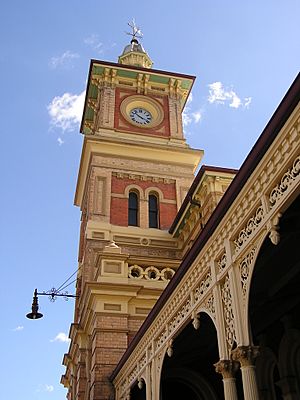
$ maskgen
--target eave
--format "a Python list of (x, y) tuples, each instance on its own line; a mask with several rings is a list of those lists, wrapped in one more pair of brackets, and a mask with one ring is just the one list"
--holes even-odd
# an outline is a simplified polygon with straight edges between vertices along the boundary
[(193, 197), (197, 192), (198, 188), (205, 173), (206, 172), (212, 172), (230, 174), (236, 175), (238, 171), (237, 169), (233, 169), (213, 166), (202, 165), (191, 186), (178, 212), (169, 230), (169, 234), (173, 234), (182, 219), (183, 219), (184, 215), (191, 204)]

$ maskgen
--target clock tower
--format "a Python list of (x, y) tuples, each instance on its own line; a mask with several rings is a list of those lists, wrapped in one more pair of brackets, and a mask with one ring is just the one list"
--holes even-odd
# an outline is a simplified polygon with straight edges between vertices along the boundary
[(74, 321), (70, 329), (70, 348), (63, 361), (66, 371), (61, 380), (68, 389), (68, 400), (106, 400), (112, 398), (112, 388), (108, 378), (130, 342), (178, 267), (182, 257), (178, 242), (168, 231), (190, 186), (203, 152), (188, 147), (183, 134), (182, 112), (195, 78), (188, 75), (152, 69), (152, 61), (137, 38), (137, 31), (134, 31), (132, 40), (120, 56), (117, 63), (95, 60), (91, 60), (81, 129), (83, 136), (83, 145), (75, 197), (75, 203), (82, 211), (80, 236), (76, 302)]

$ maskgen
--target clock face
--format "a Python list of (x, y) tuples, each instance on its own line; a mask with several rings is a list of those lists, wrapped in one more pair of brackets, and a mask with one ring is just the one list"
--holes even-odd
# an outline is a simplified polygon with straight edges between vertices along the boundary
[(142, 108), (138, 107), (139, 108), (133, 108), (130, 112), (130, 117), (132, 121), (141, 125), (145, 125), (149, 124), (152, 120), (152, 116), (150, 112)]

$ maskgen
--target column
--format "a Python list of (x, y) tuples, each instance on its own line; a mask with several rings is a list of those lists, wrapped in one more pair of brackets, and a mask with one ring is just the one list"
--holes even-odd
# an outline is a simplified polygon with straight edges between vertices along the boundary
[(228, 360), (220, 360), (218, 363), (214, 364), (216, 372), (222, 374), (223, 379), (224, 395), (225, 400), (238, 400), (237, 392), (236, 387), (236, 380), (234, 377), (234, 375), (238, 368), (238, 363), (234, 361)]
[(151, 368), (149, 363), (146, 368), (146, 400), (151, 400), (152, 396), (151, 387)]
[(232, 351), (232, 359), (239, 362), (241, 366), (244, 396), (244, 400), (259, 400), (258, 388), (257, 386), (255, 369), (254, 360), (258, 356), (259, 352), (257, 346), (240, 346)]

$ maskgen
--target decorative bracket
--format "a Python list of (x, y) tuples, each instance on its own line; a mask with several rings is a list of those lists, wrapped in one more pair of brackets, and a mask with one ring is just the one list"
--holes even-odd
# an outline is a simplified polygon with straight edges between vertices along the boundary
[(198, 330), (200, 327), (200, 318), (199, 314), (198, 314), (194, 312), (193, 312), (191, 317), (193, 321), (192, 320), (192, 324), (195, 330)]
[(270, 231), (269, 236), (269, 237), (271, 241), (274, 245), (278, 245), (280, 241), (280, 233), (278, 232), (280, 227), (279, 226), (279, 222), (282, 215), (283, 214), (279, 213), (268, 222), (268, 230)]
[(173, 339), (170, 339), (169, 343), (168, 341), (167, 355), (170, 357), (172, 357), (173, 353)]
[(143, 378), (138, 378), (138, 388), (141, 389), (142, 389), (144, 385), (144, 381)]

